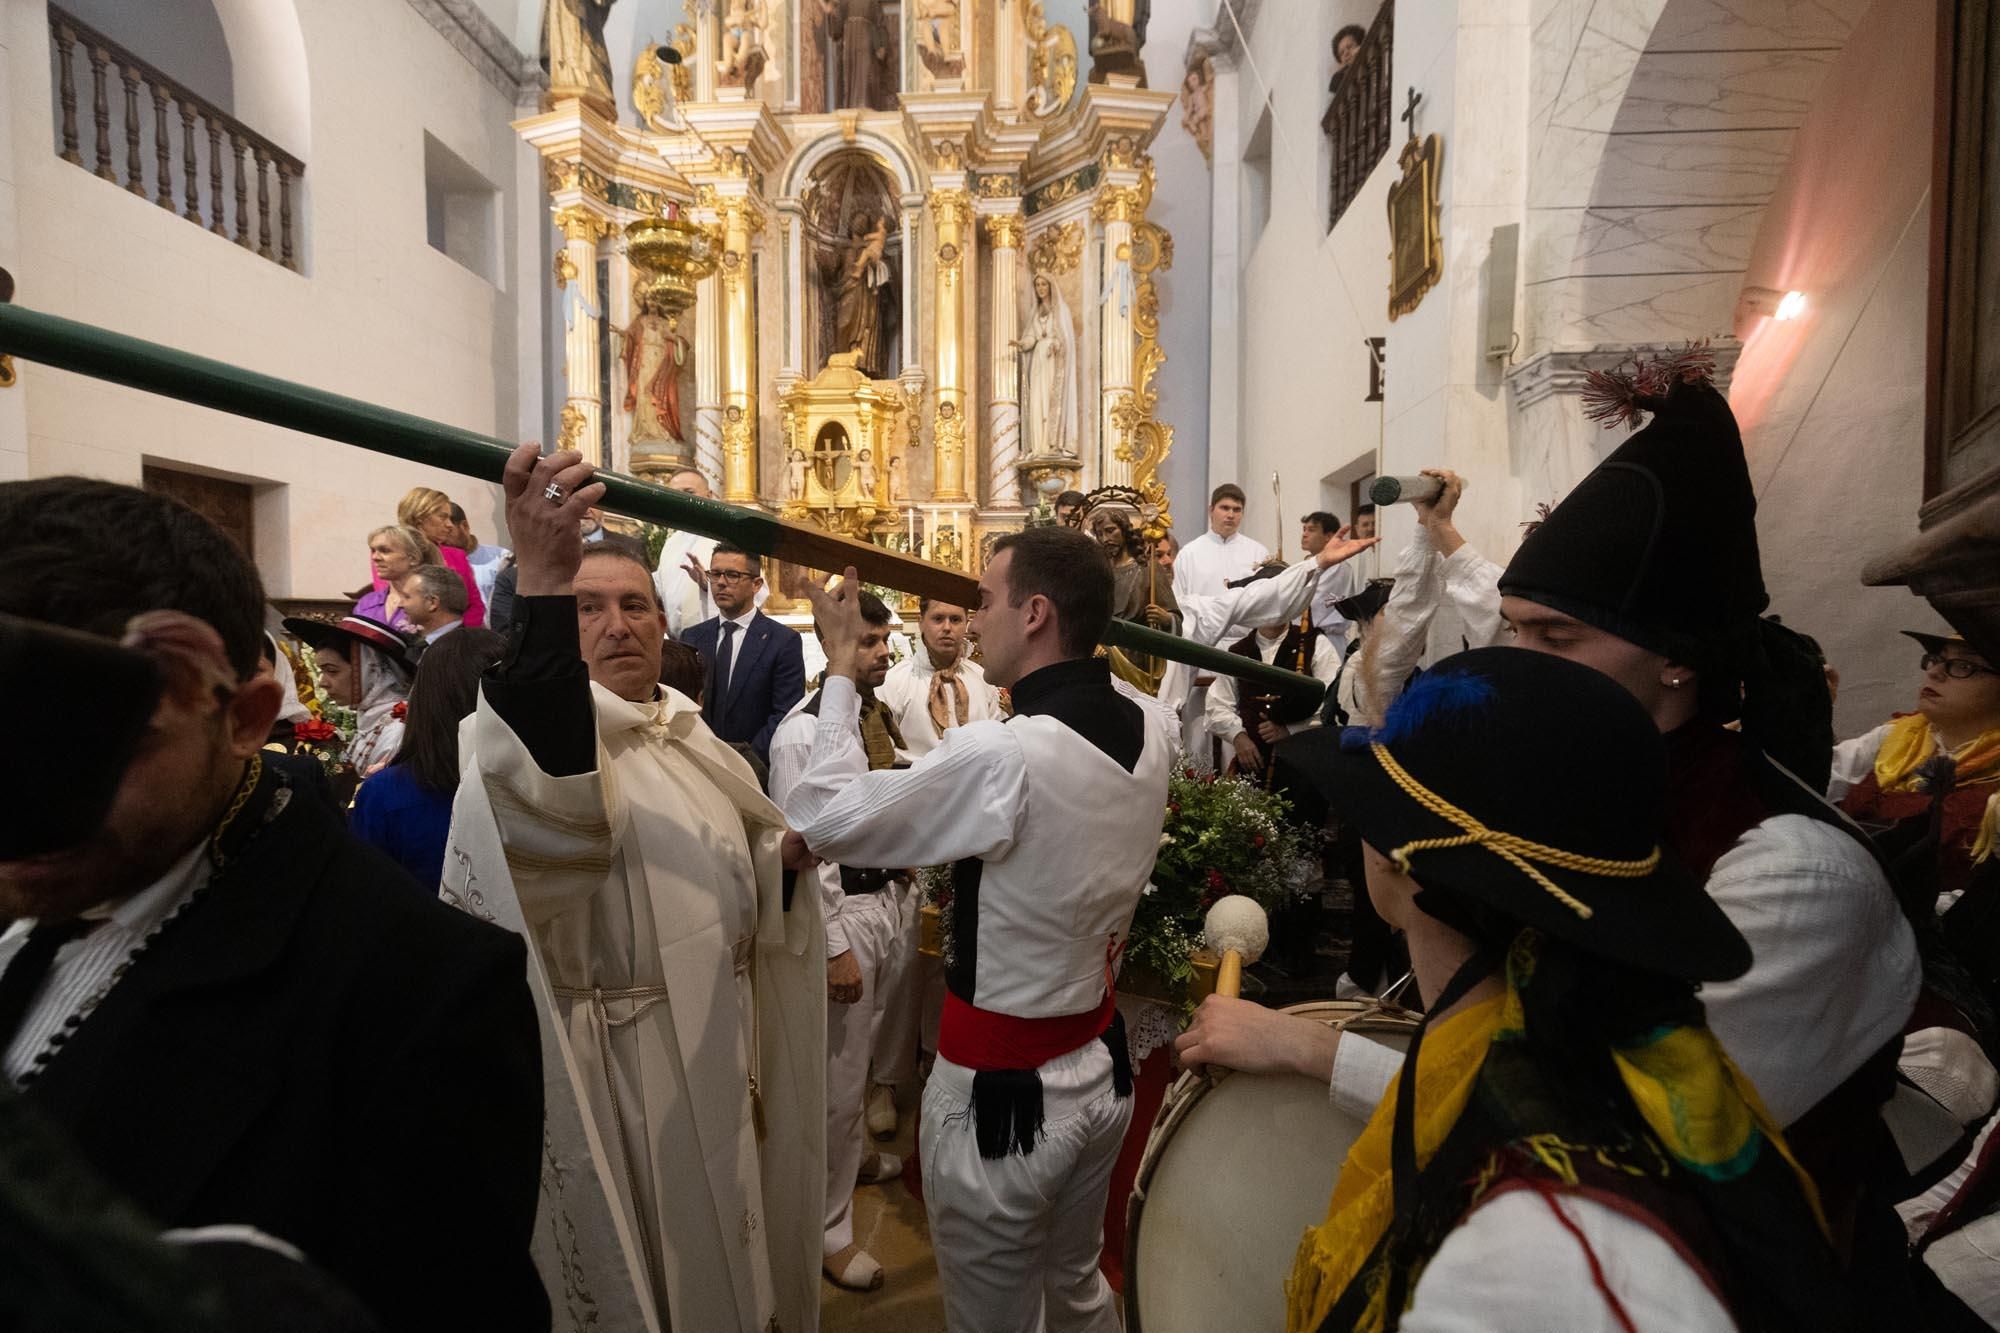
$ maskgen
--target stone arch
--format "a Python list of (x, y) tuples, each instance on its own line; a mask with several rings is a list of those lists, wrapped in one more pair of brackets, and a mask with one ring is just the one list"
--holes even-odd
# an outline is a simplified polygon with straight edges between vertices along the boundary
[(844, 151), (859, 149), (876, 158), (890, 173), (902, 195), (907, 196), (922, 192), (924, 176), (907, 149), (893, 140), (869, 130), (860, 130), (850, 139), (835, 129), (801, 145), (785, 168), (781, 179), (780, 198), (795, 198), (816, 168), (829, 157)]

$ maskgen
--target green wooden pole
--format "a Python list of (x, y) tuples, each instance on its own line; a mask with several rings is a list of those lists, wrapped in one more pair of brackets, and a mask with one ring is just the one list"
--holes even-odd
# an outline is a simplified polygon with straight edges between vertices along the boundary
[[(496, 484), (516, 444), (68, 319), (9, 304), (0, 304), (0, 353), (353, 445)], [(602, 507), (614, 513), (708, 536), (815, 570), (838, 570), (852, 564), (866, 581), (970, 607), (977, 603), (977, 581), (967, 574), (747, 508), (696, 497), (602, 469), (596, 476), (607, 485)], [(1322, 698), (1325, 688), (1312, 678), (1126, 622), (1113, 622), (1103, 641), (1131, 652), (1156, 656), (1248, 681), (1288, 699)]]

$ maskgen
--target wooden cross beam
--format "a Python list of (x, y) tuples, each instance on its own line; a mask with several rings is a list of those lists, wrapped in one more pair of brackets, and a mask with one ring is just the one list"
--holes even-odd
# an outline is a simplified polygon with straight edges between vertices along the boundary
[[(75, 321), (8, 304), (0, 304), (0, 353), (334, 440), (497, 484), (515, 444)], [(618, 473), (598, 470), (607, 490), (600, 506), (611, 512), (708, 536), (809, 569), (838, 572), (851, 564), (866, 582), (968, 607), (977, 606), (977, 579), (966, 573), (748, 508), (695, 497)], [(1124, 621), (1113, 621), (1102, 642), (1135, 653), (1176, 660), (1209, 672), (1250, 680), (1283, 697), (1319, 702), (1326, 687), (1309, 677)]]

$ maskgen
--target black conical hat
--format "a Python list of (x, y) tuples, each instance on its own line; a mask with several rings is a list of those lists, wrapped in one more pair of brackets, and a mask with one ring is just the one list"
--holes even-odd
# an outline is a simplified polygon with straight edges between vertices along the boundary
[(1653, 418), (1598, 466), (1528, 535), (1500, 579), (1500, 592), (1535, 602), (1677, 660), (1700, 662), (1726, 653), (1767, 606), (1755, 528), (1756, 507), (1740, 433), (1728, 403), (1710, 382), (1713, 360), (1699, 347), (1676, 357), (1593, 378), (1592, 415), (1601, 420), (1635, 422), (1648, 410)]

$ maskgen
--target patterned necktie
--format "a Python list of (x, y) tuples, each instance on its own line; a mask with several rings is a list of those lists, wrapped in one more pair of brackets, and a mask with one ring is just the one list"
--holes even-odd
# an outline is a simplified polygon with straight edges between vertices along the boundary
[(942, 736), (945, 731), (968, 720), (969, 710), (969, 692), (959, 673), (959, 663), (955, 662), (951, 667), (935, 670), (928, 697), (928, 711), (935, 730)]
[(37, 924), (29, 932), (22, 946), (0, 977), (0, 1052), (11, 1045), (34, 1000), (43, 987), (52, 968), (56, 955), (63, 945), (87, 933), (97, 923), (71, 918)]

